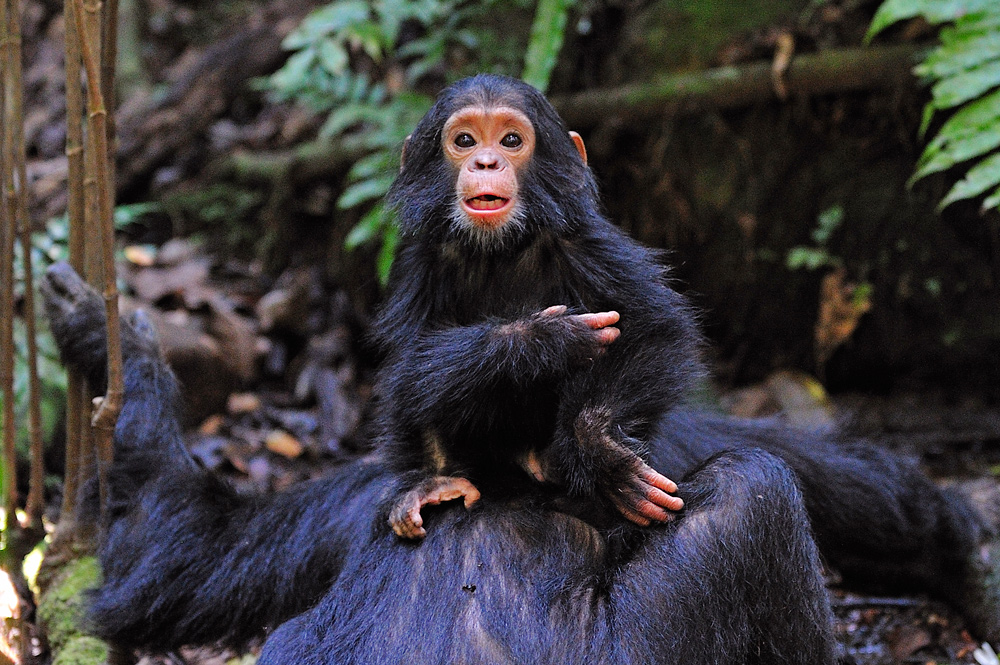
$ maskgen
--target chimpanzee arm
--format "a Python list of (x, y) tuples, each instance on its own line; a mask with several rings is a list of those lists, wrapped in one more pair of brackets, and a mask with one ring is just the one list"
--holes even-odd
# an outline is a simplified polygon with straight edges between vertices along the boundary
[(555, 474), (573, 494), (606, 496), (629, 520), (641, 524), (668, 519), (666, 508), (677, 509), (680, 503), (663, 493), (673, 491), (673, 484), (644, 463), (641, 456), (648, 440), (651, 424), (665, 411), (679, 403), (704, 371), (700, 361), (701, 340), (690, 309), (682, 297), (667, 286), (664, 272), (650, 252), (621, 236), (581, 245), (585, 251), (573, 256), (577, 271), (589, 280), (582, 291), (594, 300), (586, 306), (614, 307), (621, 312), (621, 336), (592, 367), (579, 371), (563, 388), (554, 447), (550, 460), (556, 465)]
[[(437, 290), (426, 284), (418, 266), (407, 269), (407, 277), (392, 280), (397, 285), (383, 310), (377, 327), (381, 342), (391, 353), (379, 377), (390, 408), (401, 410), (400, 416), (411, 427), (420, 428), (482, 414), (500, 389), (507, 394), (564, 378), (573, 369), (600, 355), (618, 336), (616, 312), (572, 313), (561, 303), (548, 303), (551, 307), (511, 320), (492, 318), (465, 325), (454, 324), (455, 315), (450, 305), (436, 302)], [(405, 264), (407, 257), (404, 253), (398, 261)]]
[[(319, 599), (338, 574), (343, 556), (367, 534), (378, 506), (394, 489), (395, 480), (384, 468), (359, 460), (329, 479), (301, 485), (270, 497), (243, 494), (195, 464), (182, 443), (176, 408), (178, 393), (176, 380), (159, 353), (152, 328), (145, 316), (123, 318), (124, 403), (114, 436), (115, 453), (110, 475), (111, 510), (103, 519), (100, 555), (103, 581), (89, 596), (88, 623), (96, 634), (123, 645), (169, 650), (185, 645), (222, 643), (238, 647), (304, 610)], [(63, 362), (83, 371), (97, 388), (105, 384), (106, 346), (103, 300), (64, 262), (51, 267), (40, 286)]]
[(617, 315), (609, 312), (580, 315), (567, 314), (564, 306), (555, 306), (513, 322), (491, 321), (475, 325), (446, 328), (425, 332), (396, 353), (386, 372), (390, 393), (404, 399), (406, 410), (418, 422), (435, 423), (444, 418), (458, 417), (471, 404), (481, 404), (502, 385), (513, 391), (530, 387), (539, 382), (563, 377), (575, 366), (602, 353), (604, 345), (614, 340), (619, 333), (609, 325), (617, 320)]

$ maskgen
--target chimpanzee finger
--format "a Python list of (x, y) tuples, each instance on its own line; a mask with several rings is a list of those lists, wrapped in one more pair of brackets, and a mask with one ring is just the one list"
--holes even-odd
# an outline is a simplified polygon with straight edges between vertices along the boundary
[(654, 469), (643, 463), (639, 476), (643, 481), (666, 492), (672, 493), (676, 493), (678, 488), (675, 482), (659, 473)]
[(469, 509), (480, 499), (481, 495), (478, 489), (470, 484), (471, 489), (467, 489), (462, 495), (464, 496), (464, 508)]
[(640, 526), (648, 526), (651, 524), (651, 520), (641, 515), (630, 508), (625, 503), (614, 497), (609, 497), (612, 503), (623, 516), (628, 520)]
[(390, 525), (396, 535), (402, 538), (414, 540), (423, 538), (426, 534), (426, 530), (422, 528), (422, 519), (420, 515), (420, 506), (418, 505), (406, 511), (397, 508), (393, 510), (389, 520)]
[(628, 492), (626, 498), (632, 511), (652, 521), (661, 522), (665, 522), (670, 520), (671, 516), (669, 512), (649, 499), (636, 492)]
[(547, 308), (541, 311), (538, 315), (545, 317), (552, 317), (560, 315), (567, 311), (567, 306), (563, 305), (555, 305)]
[(616, 311), (609, 311), (605, 312), (588, 313), (577, 315), (579, 319), (591, 328), (595, 330), (612, 326), (620, 320), (620, 314)]
[(650, 502), (660, 507), (675, 511), (679, 511), (684, 507), (684, 503), (681, 498), (666, 493), (656, 487), (648, 486), (645, 495), (645, 499)]
[(614, 342), (620, 335), (620, 330), (615, 327), (606, 327), (597, 330), (595, 334), (597, 338), (597, 343), (602, 346), (607, 346)]

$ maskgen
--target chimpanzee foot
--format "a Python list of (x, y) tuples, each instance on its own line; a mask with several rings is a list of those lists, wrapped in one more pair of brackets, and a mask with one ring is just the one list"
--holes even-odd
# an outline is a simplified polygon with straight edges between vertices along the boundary
[(64, 363), (76, 366), (84, 373), (94, 386), (103, 385), (102, 379), (106, 363), (106, 348), (104, 303), (100, 295), (79, 276), (68, 263), (60, 262), (49, 267), (39, 287), (43, 297), (52, 332)]
[[(86, 376), (92, 387), (100, 391), (106, 383), (106, 346), (105, 305), (102, 296), (84, 281), (67, 262), (59, 262), (49, 267), (39, 287), (43, 297), (52, 332), (64, 363), (78, 368)], [(122, 354), (126, 359), (138, 355), (159, 355), (155, 328), (147, 315), (139, 311), (121, 321)]]
[(464, 497), (464, 505), (468, 510), (480, 497), (480, 492), (469, 480), (460, 477), (436, 476), (424, 481), (404, 495), (393, 507), (390, 513), (389, 522), (394, 532), (401, 538), (414, 539), (421, 539), (426, 536), (426, 531), (423, 527), (423, 521), (420, 511), (424, 505), (434, 505)]

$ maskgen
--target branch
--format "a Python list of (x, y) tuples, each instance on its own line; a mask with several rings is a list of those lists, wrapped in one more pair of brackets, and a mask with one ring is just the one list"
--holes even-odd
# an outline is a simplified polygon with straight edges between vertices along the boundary
[[(632, 84), (610, 89), (594, 89), (571, 95), (556, 96), (551, 100), (570, 126), (593, 126), (611, 117), (633, 120), (687, 112), (707, 107), (732, 108), (781, 100), (774, 86), (772, 63), (768, 61), (738, 66), (721, 67), (700, 72), (670, 75), (649, 83)], [(789, 96), (829, 94), (896, 86), (913, 81), (911, 70), (916, 63), (919, 49), (911, 44), (878, 48), (863, 48), (832, 50), (796, 57), (784, 72), (782, 82)]]
[(275, 182), (282, 181), (294, 184), (308, 182), (344, 172), (357, 160), (366, 154), (364, 150), (346, 145), (341, 141), (321, 139), (300, 145), (288, 150), (275, 152), (238, 152), (223, 156), (209, 167), (209, 171), (219, 176), (229, 177), (246, 182)]
[(20, 46), (9, 33), (7, 14), (9, 4), (4, 0), (0, 2), (0, 69), (3, 73), (0, 82), (0, 393), (2, 397), (2, 420), (3, 468), (0, 472), (0, 505), (5, 513), (0, 518), (0, 542), (4, 537), (7, 526), (15, 523), (14, 513), (17, 506), (16, 453), (15, 449), (14, 370), (13, 320), (14, 306), (13, 273), (13, 258), (17, 224), (17, 202), (15, 197), (13, 172), (14, 166), (13, 134), (14, 118), (8, 117), (7, 90), (9, 83), (10, 63), (19, 52)]

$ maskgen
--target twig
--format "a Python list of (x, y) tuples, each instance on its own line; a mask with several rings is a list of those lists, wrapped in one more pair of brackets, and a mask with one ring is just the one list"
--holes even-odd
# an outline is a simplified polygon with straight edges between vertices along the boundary
[(857, 609), (886, 608), (906, 608), (921, 607), (927, 604), (927, 601), (911, 598), (862, 597), (851, 597), (847, 598), (833, 598), (831, 601), (832, 608), (850, 610)]

